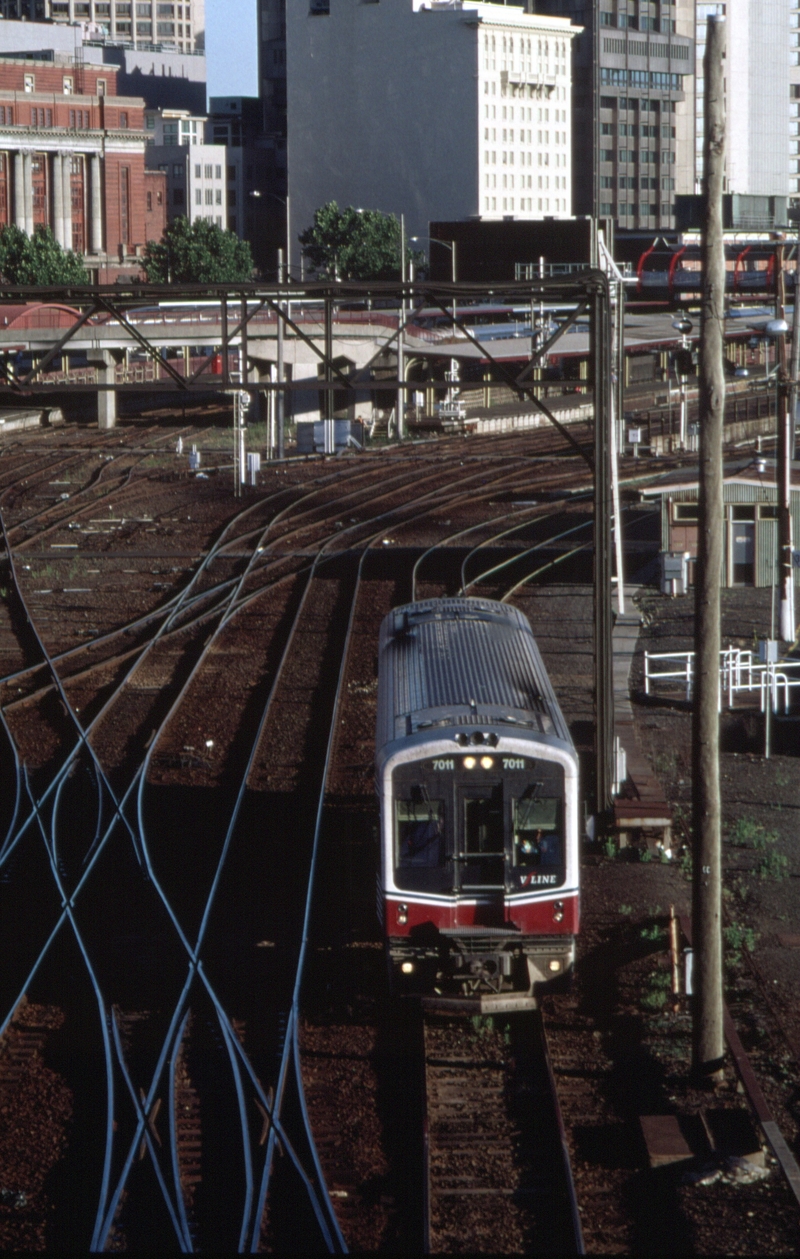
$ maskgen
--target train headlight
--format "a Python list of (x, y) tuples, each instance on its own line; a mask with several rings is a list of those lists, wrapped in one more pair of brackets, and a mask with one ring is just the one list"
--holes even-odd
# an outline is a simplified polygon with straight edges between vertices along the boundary
[(397, 920), (400, 925), (406, 925), (408, 918), (408, 906), (405, 904), (398, 905)]
[(414, 970), (414, 963), (411, 961), (406, 961), (401, 964), (401, 972), (406, 975), (412, 974)]
[(562, 967), (562, 962), (558, 959), (551, 959), (548, 964), (548, 968), (551, 973), (558, 973)]
[(480, 760), (480, 764), (483, 769), (487, 770), (492, 768), (494, 764), (494, 759), (489, 756), (483, 756)]
[(564, 917), (564, 911), (563, 902), (557, 901), (554, 906), (553, 918), (555, 922), (560, 923)]
[(474, 769), (477, 764), (477, 759), (472, 756), (466, 756), (463, 761), (463, 765), (465, 769), (470, 770)]

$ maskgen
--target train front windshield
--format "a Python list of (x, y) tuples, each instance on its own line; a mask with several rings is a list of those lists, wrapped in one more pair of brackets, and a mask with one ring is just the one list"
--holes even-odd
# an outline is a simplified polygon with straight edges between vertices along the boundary
[(394, 850), (395, 884), (401, 890), (440, 893), (516, 892), (529, 888), (562, 886), (566, 875), (566, 841), (564, 821), (564, 770), (559, 764), (539, 759), (486, 754), (440, 758), (402, 766), (394, 772)]

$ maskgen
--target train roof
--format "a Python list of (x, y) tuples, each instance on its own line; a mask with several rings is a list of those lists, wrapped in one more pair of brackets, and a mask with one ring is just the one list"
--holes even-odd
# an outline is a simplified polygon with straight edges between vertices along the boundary
[(571, 747), (570, 735), (548, 677), (528, 619), (515, 606), (473, 597), (422, 601), (398, 607), (384, 618), (380, 631), (377, 748), (404, 737), (447, 726), (501, 725), (555, 738)]

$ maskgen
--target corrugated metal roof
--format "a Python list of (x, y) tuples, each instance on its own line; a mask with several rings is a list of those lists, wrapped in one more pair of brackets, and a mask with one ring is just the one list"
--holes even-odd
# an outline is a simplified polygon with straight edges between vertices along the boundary
[(472, 724), (483, 721), (533, 722), (541, 729), (550, 728), (555, 736), (569, 742), (569, 735), (527, 619), (517, 608), (490, 600), (463, 598), (420, 602), (395, 609), (382, 623), (379, 652), (378, 746), (424, 726), (440, 724)]

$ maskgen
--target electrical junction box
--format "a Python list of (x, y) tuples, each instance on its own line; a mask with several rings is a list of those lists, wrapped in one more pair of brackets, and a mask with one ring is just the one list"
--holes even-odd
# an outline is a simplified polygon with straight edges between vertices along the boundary
[(688, 593), (688, 569), (690, 557), (689, 553), (662, 552), (660, 557), (661, 567), (661, 593), (668, 595), (684, 595)]
[(778, 662), (778, 658), (779, 644), (777, 640), (765, 640), (759, 640), (759, 662), (765, 664), (774, 664)]

